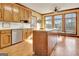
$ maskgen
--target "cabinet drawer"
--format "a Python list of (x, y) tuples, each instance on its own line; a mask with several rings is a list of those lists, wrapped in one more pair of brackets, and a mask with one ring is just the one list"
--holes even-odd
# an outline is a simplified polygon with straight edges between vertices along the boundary
[(7, 34), (5, 33), (10, 34), (11, 34), (11, 30), (3, 30), (2, 29), (1, 34)]

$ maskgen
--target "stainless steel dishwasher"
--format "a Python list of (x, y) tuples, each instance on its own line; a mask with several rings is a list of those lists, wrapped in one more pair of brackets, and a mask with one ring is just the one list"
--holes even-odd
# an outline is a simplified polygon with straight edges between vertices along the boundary
[(14, 44), (22, 41), (22, 30), (20, 29), (15, 29), (13, 30), (12, 31), (12, 44)]

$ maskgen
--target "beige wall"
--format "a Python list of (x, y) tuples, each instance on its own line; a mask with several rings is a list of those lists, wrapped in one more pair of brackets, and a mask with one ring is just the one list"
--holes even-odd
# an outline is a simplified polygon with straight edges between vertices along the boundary
[(32, 11), (32, 16), (36, 16), (38, 21), (40, 18), (40, 21), (42, 17), (40, 16), (42, 15), (34, 11)]
[[(32, 11), (32, 16), (38, 17), (37, 18), (37, 20), (41, 20), (42, 22), (42, 15), (41, 14), (34, 11)], [(42, 23), (41, 26), (42, 28)]]

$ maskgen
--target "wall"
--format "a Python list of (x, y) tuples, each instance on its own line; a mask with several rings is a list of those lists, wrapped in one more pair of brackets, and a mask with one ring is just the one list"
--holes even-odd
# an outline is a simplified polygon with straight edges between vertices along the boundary
[(40, 19), (41, 21), (41, 17), (42, 15), (41, 14), (34, 11), (32, 11), (32, 16), (36, 16), (38, 21)]
[[(37, 20), (41, 20), (42, 22), (42, 15), (40, 13), (33, 11), (32, 12), (32, 16), (38, 17), (37, 18)], [(41, 26), (42, 28), (42, 23)]]

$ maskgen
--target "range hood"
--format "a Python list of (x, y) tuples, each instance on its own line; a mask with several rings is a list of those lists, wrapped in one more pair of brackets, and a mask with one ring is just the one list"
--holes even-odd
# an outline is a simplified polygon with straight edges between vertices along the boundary
[(21, 22), (25, 23), (29, 23), (29, 21), (27, 20), (21, 20)]

